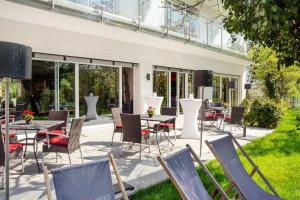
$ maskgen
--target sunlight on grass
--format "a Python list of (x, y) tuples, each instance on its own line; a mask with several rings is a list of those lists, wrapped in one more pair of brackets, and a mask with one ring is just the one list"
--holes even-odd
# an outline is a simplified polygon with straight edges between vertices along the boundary
[[(282, 121), (273, 133), (258, 139), (244, 146), (244, 148), (261, 170), (275, 189), (283, 199), (288, 199), (293, 200), (300, 199), (300, 150), (300, 122), (295, 119), (296, 114), (300, 113), (300, 109), (292, 109), (287, 111)], [(144, 190), (141, 190), (131, 197), (131, 199), (138, 200), (142, 199), (145, 200), (158, 200), (162, 199), (167, 200), (172, 200), (181, 199), (175, 188), (169, 180)], [(217, 161), (208, 162), (207, 166), (223, 188), (226, 188), (230, 185)], [(213, 192), (214, 189), (210, 181), (200, 169), (199, 172), (202, 181), (209, 192)], [(267, 187), (256, 173), (254, 180), (265, 189), (268, 191)], [(252, 170), (249, 164), (243, 156), (241, 159), (248, 171)], [(232, 192), (229, 196), (233, 196)]]

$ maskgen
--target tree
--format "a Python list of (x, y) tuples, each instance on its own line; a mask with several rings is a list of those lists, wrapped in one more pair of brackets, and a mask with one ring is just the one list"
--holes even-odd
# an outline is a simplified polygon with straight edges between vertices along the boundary
[(259, 44), (271, 48), (279, 53), (277, 56), (280, 60), (281, 63), (285, 63), (287, 65), (293, 65), (295, 61), (300, 61), (300, 0), (251, 0), (247, 1), (235, 0), (223, 0), (223, 5), (228, 13), (224, 19), (224, 25), (229, 33), (242, 33), (246, 39), (256, 44)]
[[(277, 56), (280, 60), (280, 62), (286, 64), (287, 66), (292, 65), (296, 62), (300, 63), (300, 0), (217, 0), (213, 6), (219, 13), (211, 19), (213, 20), (220, 17), (224, 20), (223, 21), (226, 30), (232, 34), (242, 34), (244, 38), (254, 44), (259, 44), (263, 46), (271, 48), (279, 53)], [(196, 9), (201, 13), (201, 9), (206, 2), (210, 3), (209, 0), (194, 0), (192, 4), (183, 8), (188, 13)]]
[(279, 63), (278, 55), (275, 51), (270, 48), (260, 46), (262, 47), (255, 47), (249, 51), (249, 55), (250, 59), (255, 63), (250, 66), (250, 72), (254, 80), (262, 90), (265, 96), (278, 102), (283, 99), (285, 100), (290, 97), (300, 97), (299, 85), (298, 80), (300, 80), (300, 67), (296, 65), (292, 65), (287, 67), (284, 65)]

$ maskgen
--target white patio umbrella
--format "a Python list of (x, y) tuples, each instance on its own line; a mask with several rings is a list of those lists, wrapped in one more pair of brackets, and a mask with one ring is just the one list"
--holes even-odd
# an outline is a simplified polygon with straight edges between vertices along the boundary
[(3, 82), (5, 85), (6, 90), (5, 91), (5, 131), (6, 129), (5, 136), (5, 171), (3, 174), (5, 177), (5, 199), (8, 200), (9, 198), (9, 139), (9, 95), (10, 89), (9, 91), (9, 86), (11, 79), (31, 79), (32, 75), (32, 49), (29, 47), (24, 45), (8, 42), (0, 41), (0, 78), (3, 78)]

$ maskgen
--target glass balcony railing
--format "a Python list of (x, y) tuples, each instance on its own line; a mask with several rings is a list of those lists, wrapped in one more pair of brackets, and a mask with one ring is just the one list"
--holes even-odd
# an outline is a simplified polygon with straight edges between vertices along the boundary
[[(52, 5), (49, 5), (48, 0), (30, 0), (36, 3), (42, 3), (47, 6), (51, 6), (54, 9), (58, 9), (61, 11), (68, 12), (68, 14), (80, 15), (82, 17), (86, 17), (95, 20), (121, 25), (125, 27), (137, 29), (146, 32), (157, 34), (172, 39), (181, 40), (185, 42), (189, 42), (196, 45), (206, 46), (219, 51), (229, 52), (241, 55), (246, 55), (247, 50), (246, 43), (241, 35), (236, 35), (234, 41), (230, 34), (225, 30), (221, 24), (201, 16), (194, 14), (188, 13), (184, 10), (171, 3), (165, 3), (161, 0), (58, 0), (52, 1)], [(16, 1), (25, 2), (20, 0), (14, 0)]]

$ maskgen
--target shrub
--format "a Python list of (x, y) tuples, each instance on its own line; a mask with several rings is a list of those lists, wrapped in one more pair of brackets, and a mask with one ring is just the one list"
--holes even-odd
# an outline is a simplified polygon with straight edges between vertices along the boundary
[(297, 120), (300, 121), (300, 114), (297, 114), (296, 117)]
[(275, 103), (274, 101), (267, 99), (256, 99), (251, 102), (247, 102), (246, 108), (246, 112), (244, 116), (244, 123), (247, 125), (260, 127), (265, 128), (274, 128), (277, 126), (283, 115), (283, 113), (286, 108), (286, 104), (283, 102), (279, 103)]

